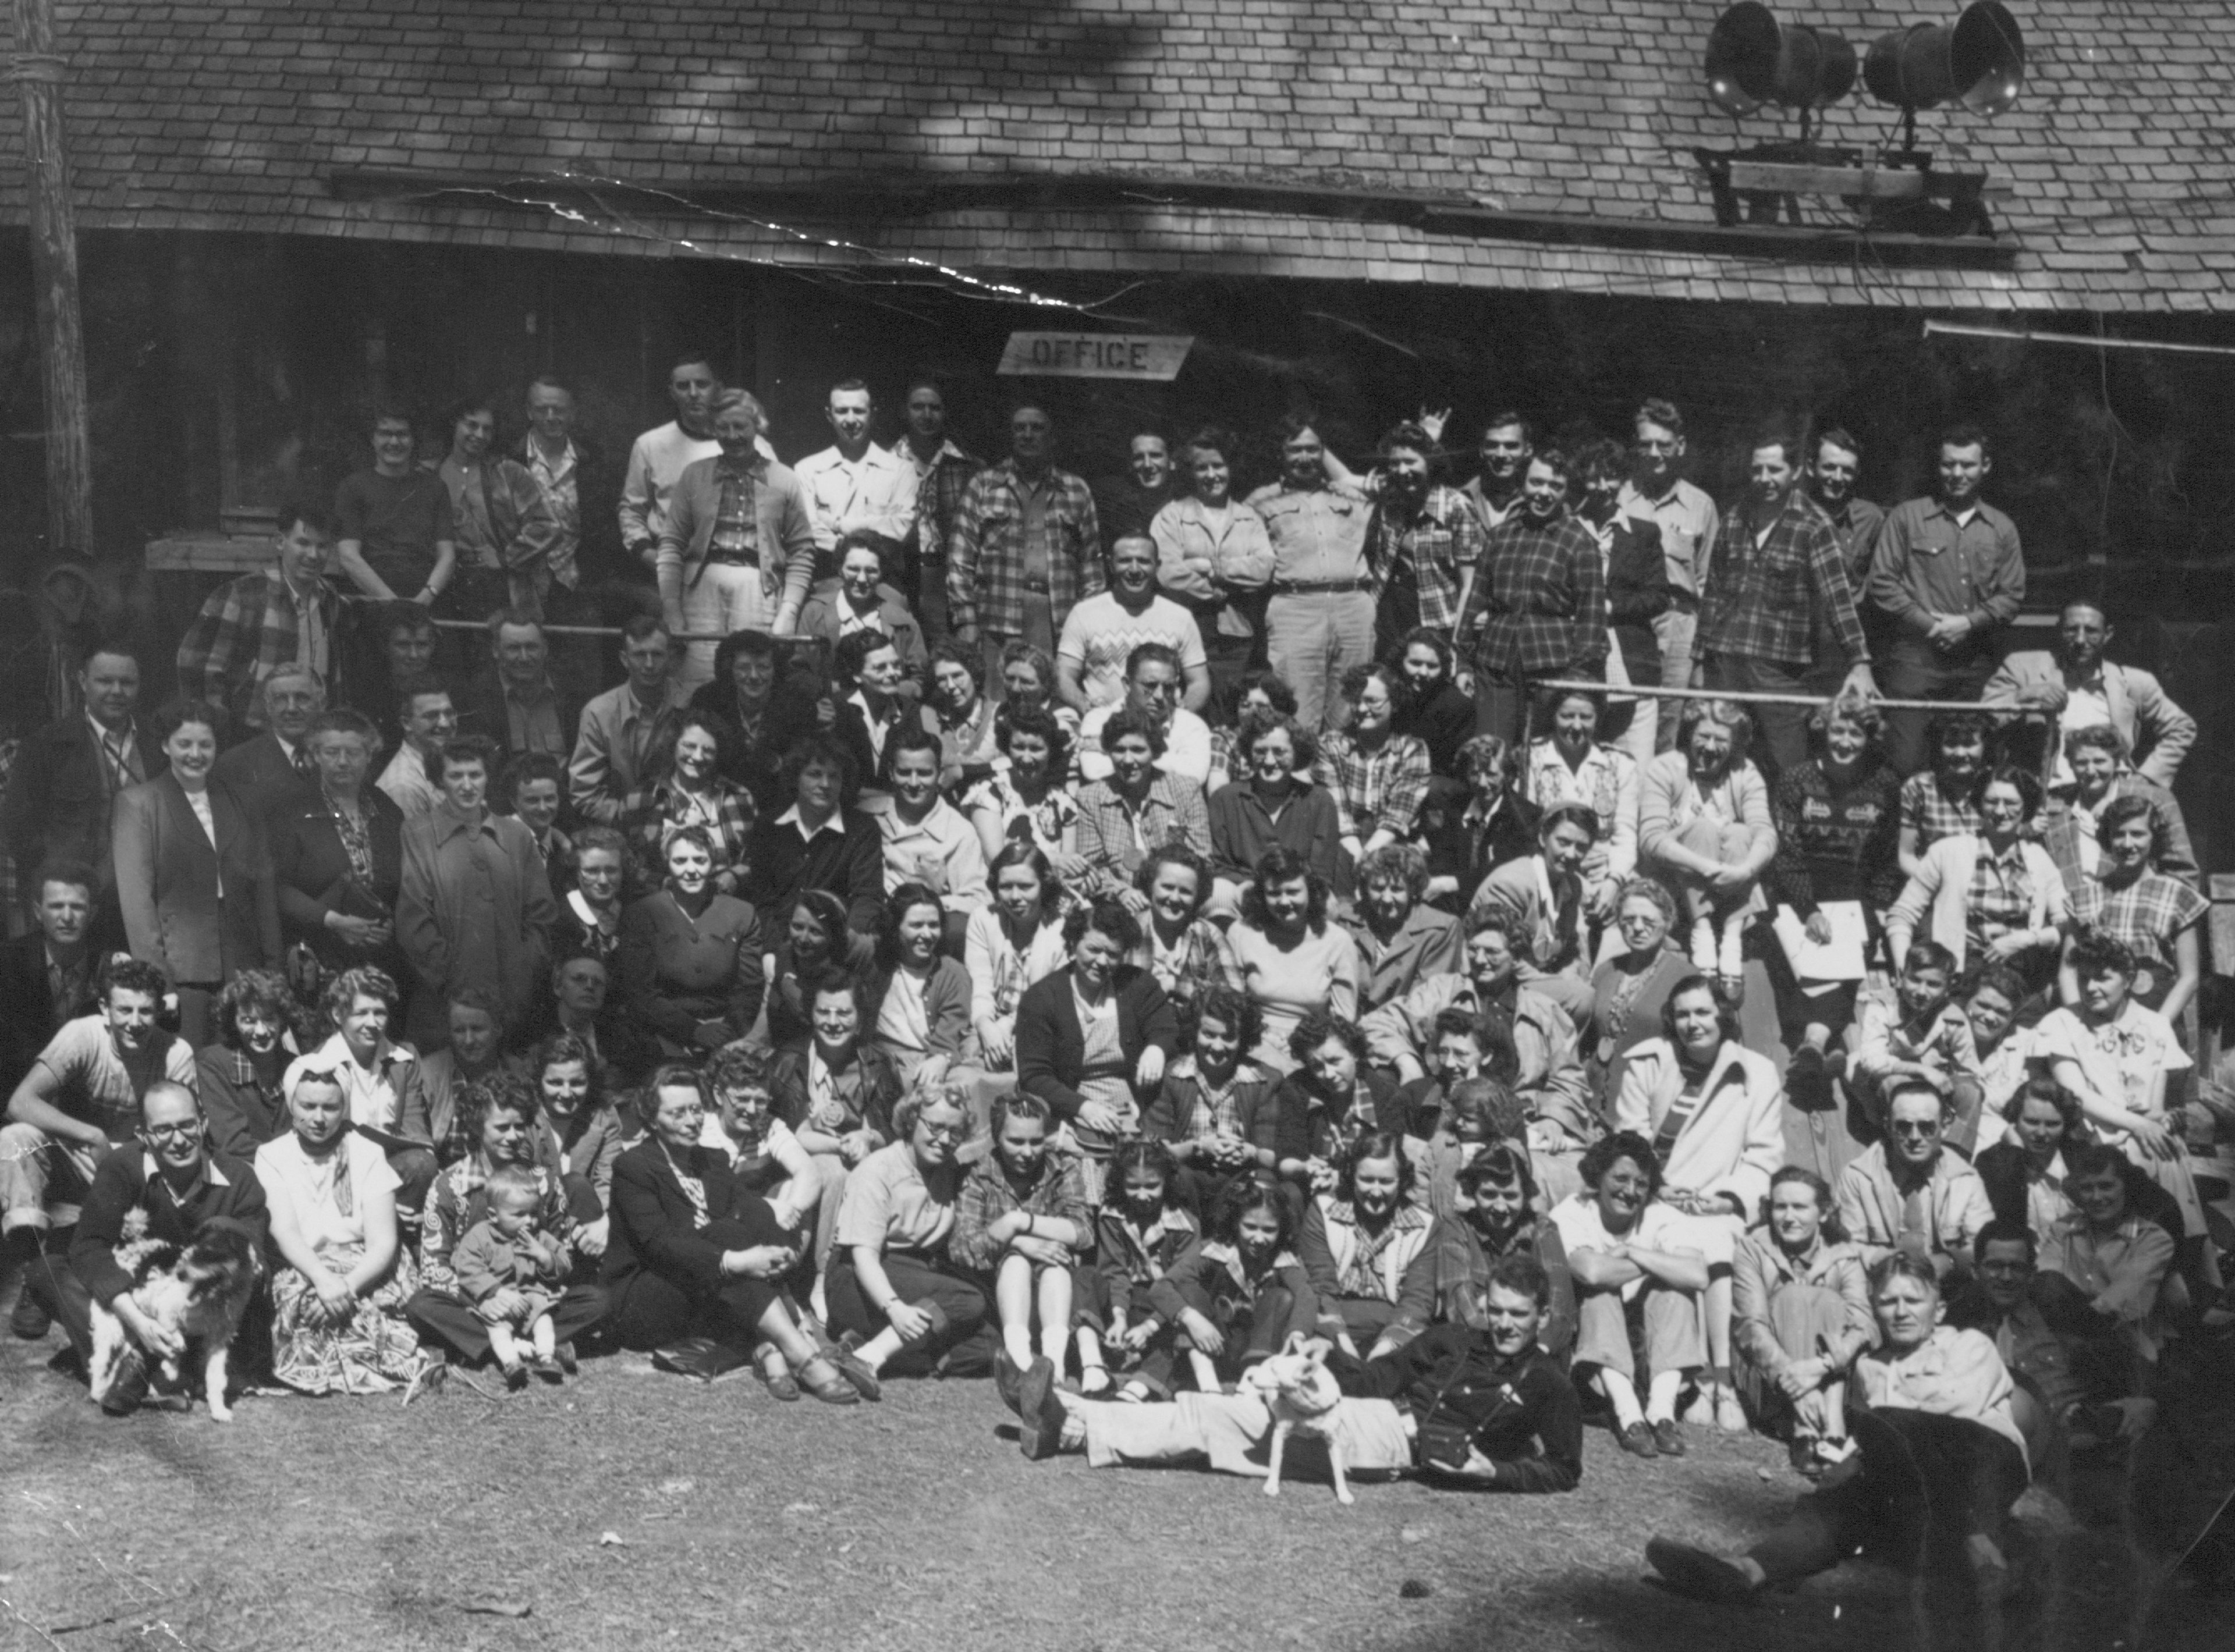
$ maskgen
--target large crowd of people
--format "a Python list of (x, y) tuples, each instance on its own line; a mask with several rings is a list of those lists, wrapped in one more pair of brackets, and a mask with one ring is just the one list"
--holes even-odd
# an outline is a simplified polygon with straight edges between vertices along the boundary
[(2166, 1346), (2222, 1327), (2233, 1092), (2194, 1066), (2204, 898), (2172, 783), (2195, 726), (2147, 673), (2107, 661), (2104, 612), (2073, 603), (2044, 651), (2011, 646), (2026, 580), (2016, 528), (1983, 497), (1994, 449), (1976, 427), (1941, 436), (1932, 495), (1882, 509), (1854, 495), (1862, 449), (1845, 430), (1763, 431), (1727, 508), (1686, 479), (1682, 416), (1645, 400), (1625, 442), (1492, 415), (1464, 487), (1440, 416), (1397, 423), (1366, 466), (1341, 463), (1308, 412), (1281, 426), (1279, 475), (1247, 491), (1232, 434), (1140, 432), (1114, 483), (1063, 470), (1045, 407), (1017, 405), (996, 463), (957, 445), (935, 383), (911, 383), (891, 448), (862, 382), (829, 390), (829, 447), (785, 465), (757, 401), (691, 356), (670, 377), (676, 413), (608, 473), (555, 379), (421, 423), (385, 408), (337, 498), (282, 509), (272, 563), (213, 593), (163, 667), (111, 642), (85, 658), (69, 712), (16, 753), (2, 824), (32, 924), (0, 949), (0, 1205), (22, 1337), (115, 1313), (142, 1359), (108, 1404), (134, 1406), (177, 1340), (136, 1306), (124, 1256), (224, 1220), (253, 1225), (269, 1263), (247, 1363), (304, 1393), (379, 1392), (480, 1365), (517, 1388), (619, 1346), (700, 1380), (750, 1365), (777, 1398), (856, 1405), (905, 1374), (991, 1375), (1029, 1454), (1249, 1468), (1272, 1424), (1248, 1373), (1299, 1338), (1327, 1340), (1349, 1464), (1530, 1493), (1575, 1485), (1587, 1419), (1639, 1459), (1680, 1455), (1699, 1429), (1769, 1432), (1812, 1486), (1792, 1524), (1736, 1558), (1655, 1543), (1668, 1582), (1720, 1599), (1833, 1564), (1913, 1491), (1957, 1569), (1997, 1589), (2011, 1501), (2083, 1452), (2126, 1451), (2153, 1426)]

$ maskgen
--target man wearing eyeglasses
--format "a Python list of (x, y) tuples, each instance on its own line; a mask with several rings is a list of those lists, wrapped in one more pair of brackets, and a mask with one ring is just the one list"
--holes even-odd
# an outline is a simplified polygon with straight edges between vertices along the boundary
[[(163, 1079), (150, 1085), (141, 1102), (137, 1150), (112, 1150), (95, 1173), (64, 1267), (58, 1257), (45, 1256), (29, 1278), (83, 1360), (91, 1354), (89, 1303), (96, 1301), (117, 1316), (146, 1358), (179, 1357), (185, 1350), (177, 1333), (154, 1321), (140, 1309), (130, 1294), (136, 1281), (116, 1259), (134, 1212), (141, 1213), (146, 1239), (184, 1250), (213, 1219), (239, 1223), (260, 1245), (267, 1226), (266, 1202), (261, 1184), (248, 1162), (214, 1153), (207, 1147), (206, 1122), (194, 1092), (182, 1085)], [(106, 1402), (112, 1410), (131, 1410), (147, 1386), (144, 1361), (134, 1361)]]
[(1896, 1250), (1930, 1261), (1944, 1282), (1951, 1273), (1970, 1273), (1974, 1242), (1994, 1216), (1983, 1181), (1970, 1164), (1941, 1139), (1947, 1120), (1946, 1105), (1937, 1090), (1920, 1079), (1895, 1084), (1886, 1092), (1886, 1135), (1851, 1162), (1839, 1178), (1834, 1200), (1844, 1229), (1871, 1267)]

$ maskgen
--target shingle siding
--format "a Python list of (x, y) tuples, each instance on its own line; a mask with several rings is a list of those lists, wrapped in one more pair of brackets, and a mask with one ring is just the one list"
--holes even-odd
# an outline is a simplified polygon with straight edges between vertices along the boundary
[[(547, 220), (423, 203), (338, 201), (324, 181), (338, 168), (408, 167), (438, 175), (572, 169), (678, 186), (767, 184), (816, 176), (1026, 170), (1200, 177), (1465, 195), (1514, 211), (1704, 224), (1711, 213), (1688, 149), (1731, 142), (1734, 128), (1704, 99), (1699, 58), (1721, 0), (1572, 0), (1426, 5), (1406, 0), (1075, 0), (1071, 5), (1014, 0), (851, 0), (844, 8), (743, 4), (735, 0), (306, 0), (258, 4), (59, 0), (57, 33), (70, 62), (67, 115), (84, 227), (256, 231), (411, 239), (452, 238), (643, 255), (645, 241)], [(891, 218), (875, 236), (885, 253), (1081, 270), (1176, 268), (1833, 303), (1904, 302), (1978, 308), (2235, 309), (2226, 203), (2235, 193), (2235, 32), (2222, 5), (2192, 0), (2039, 0), (2019, 9), (2032, 60), (2023, 101), (1998, 121), (1927, 114), (1920, 132), (1946, 165), (1985, 168), (2007, 188), (1989, 203), (2022, 250), (2010, 272), (1882, 270), (1480, 241), (1401, 228), (1176, 209)], [(652, 226), (657, 233), (760, 259), (830, 256), (746, 226), (698, 219)], [(1806, 20), (1840, 29), (1862, 50), (1879, 30), (1956, 11), (1954, 0), (1895, 8), (1811, 4)], [(1825, 138), (1865, 147), (1890, 133), (1892, 113), (1858, 97), (1827, 114)], [(0, 217), (21, 220), (20, 122), (0, 114)], [(1782, 136), (1790, 125), (1757, 116), (1744, 138)]]

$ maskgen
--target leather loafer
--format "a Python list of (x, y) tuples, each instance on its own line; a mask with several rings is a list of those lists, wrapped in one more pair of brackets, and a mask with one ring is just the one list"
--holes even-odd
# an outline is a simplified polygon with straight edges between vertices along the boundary
[(1026, 1459), (1039, 1461), (1057, 1452), (1066, 1415), (1056, 1387), (1057, 1373), (1052, 1362), (1043, 1357), (1036, 1359), (1024, 1373), (1019, 1390), (1020, 1449)]
[(1660, 1455), (1652, 1430), (1644, 1422), (1641, 1421), (1620, 1428), (1616, 1437), (1622, 1450), (1640, 1458), (1653, 1459)]
[(1681, 1425), (1674, 1419), (1666, 1419), (1648, 1424), (1658, 1452), (1662, 1456), (1682, 1457), (1687, 1449)]

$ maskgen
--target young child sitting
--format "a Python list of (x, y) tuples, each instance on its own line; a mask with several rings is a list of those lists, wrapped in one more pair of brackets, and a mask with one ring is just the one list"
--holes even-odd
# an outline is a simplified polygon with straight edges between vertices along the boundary
[(1174, 1158), (1163, 1142), (1140, 1139), (1122, 1145), (1112, 1158), (1111, 1184), (1119, 1196), (1098, 1211), (1096, 1226), (1098, 1263), (1089, 1299), (1082, 1307), (1077, 1334), (1084, 1394), (1099, 1397), (1110, 1386), (1104, 1360), (1106, 1350), (1132, 1372), (1116, 1396), (1131, 1402), (1171, 1398), (1170, 1380), (1176, 1360), (1176, 1325), (1157, 1311), (1151, 1289), (1199, 1235), (1198, 1223), (1178, 1196)]
[(1872, 1118), (1880, 1117), (1886, 1085), (1901, 1078), (1922, 1078), (1948, 1099), (1951, 1122), (1945, 1138), (1953, 1143), (1960, 1132), (1966, 1141), (1975, 1137), (1982, 1092), (1977, 1056), (1970, 1018), (1950, 993), (1955, 971), (1953, 956), (1936, 942), (1919, 941), (1911, 947), (1897, 978), (1893, 1000), (1877, 993), (1865, 997), (1858, 1011), (1856, 1049), (1848, 1070), (1849, 1082)]
[(523, 1334), (530, 1345), (534, 1373), (554, 1384), (564, 1380), (555, 1357), (555, 1333), (550, 1312), (564, 1286), (568, 1255), (567, 1246), (536, 1231), (541, 1191), (531, 1167), (507, 1164), (491, 1170), (486, 1187), (488, 1216), (468, 1229), (451, 1255), (451, 1268), (458, 1283), (488, 1328), (489, 1343), (511, 1390), (524, 1387), (530, 1367), (519, 1346)]
[(1048, 1152), (1050, 1118), (1046, 1103), (1037, 1096), (1019, 1092), (1003, 1098), (997, 1109), (992, 1156), (971, 1167), (958, 1193), (949, 1255), (960, 1266), (992, 1275), (1005, 1357), (1019, 1373), (1029, 1371), (1035, 1362), (1032, 1330), (1036, 1308), (1039, 1324), (1039, 1354), (1060, 1376), (1066, 1358), (1072, 1319), (1074, 1258), (1091, 1243), (1091, 1216), (1078, 1159)]
[(1205, 1393), (1227, 1392), (1246, 1367), (1282, 1347), (1291, 1332), (1309, 1336), (1318, 1316), (1318, 1299), (1293, 1248), (1297, 1220), (1290, 1203), (1278, 1190), (1251, 1178), (1238, 1177), (1227, 1186), (1197, 1242), (1188, 1246), (1150, 1292), (1159, 1320), (1177, 1324), (1185, 1335), (1196, 1386)]

